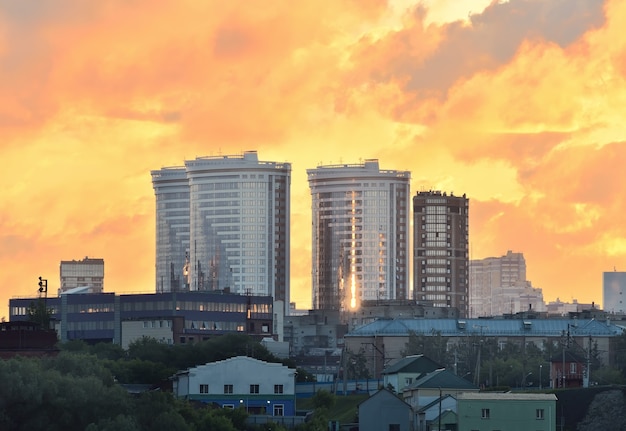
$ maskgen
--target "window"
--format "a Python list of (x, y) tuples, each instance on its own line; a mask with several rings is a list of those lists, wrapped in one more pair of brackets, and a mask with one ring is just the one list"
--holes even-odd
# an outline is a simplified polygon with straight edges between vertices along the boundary
[(257, 384), (251, 384), (250, 387), (250, 394), (258, 394), (259, 392), (259, 385)]
[(406, 378), (405, 379), (405, 385), (408, 386), (412, 384), (412, 378), (408, 377)]
[(225, 384), (224, 387), (224, 394), (232, 394), (233, 392), (233, 385), (231, 384)]
[(388, 431), (400, 431), (400, 424), (389, 424)]
[(274, 393), (277, 394), (283, 394), (283, 392), (284, 388), (282, 384), (278, 384), (274, 385)]
[(544, 418), (544, 409), (536, 409), (536, 419), (539, 420), (543, 420)]
[(200, 384), (199, 390), (201, 394), (208, 394), (209, 392), (209, 385), (207, 384)]
[(489, 419), (490, 417), (490, 409), (484, 408), (481, 411), (481, 418), (484, 419)]
[(276, 416), (284, 416), (284, 405), (280, 404), (275, 404), (273, 407), (273, 415)]

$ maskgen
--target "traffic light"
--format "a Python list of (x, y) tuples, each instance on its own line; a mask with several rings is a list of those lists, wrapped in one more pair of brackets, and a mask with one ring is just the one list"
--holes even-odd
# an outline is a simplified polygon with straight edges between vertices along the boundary
[(42, 293), (47, 293), (47, 279), (43, 279), (40, 275), (39, 277), (39, 284), (38, 282), (39, 288), (39, 292)]

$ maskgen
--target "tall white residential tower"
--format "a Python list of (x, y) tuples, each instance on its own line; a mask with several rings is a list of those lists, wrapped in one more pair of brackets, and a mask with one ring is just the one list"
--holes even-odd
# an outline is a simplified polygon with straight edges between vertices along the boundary
[[(234, 293), (256, 295), (271, 295), (276, 300), (289, 304), (290, 192), (291, 164), (259, 161), (256, 151), (249, 151), (237, 156), (202, 157), (185, 161), (184, 168), (167, 168), (152, 172), (157, 205), (157, 290), (172, 290), (171, 286), (180, 286), (185, 290), (229, 290)], [(181, 275), (181, 283), (176, 282)]]
[(355, 310), (363, 300), (408, 299), (409, 283), (409, 243), (410, 173), (406, 171), (380, 170), (378, 160), (372, 159), (360, 164), (327, 165), (307, 170), (309, 184), (312, 197), (312, 259), (313, 309)]

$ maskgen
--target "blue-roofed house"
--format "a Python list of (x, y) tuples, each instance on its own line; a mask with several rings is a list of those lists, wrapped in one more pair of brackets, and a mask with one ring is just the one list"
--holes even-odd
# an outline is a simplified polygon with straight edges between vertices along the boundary
[(456, 398), (460, 393), (473, 392), (479, 392), (479, 387), (446, 369), (439, 369), (425, 375), (403, 390), (403, 399), (415, 409), (419, 408), (433, 402), (446, 395), (451, 395)]
[(401, 393), (405, 387), (409, 386), (415, 381), (433, 371), (442, 368), (442, 365), (423, 355), (412, 355), (398, 360), (383, 370), (382, 374), (383, 378), (383, 384), (385, 388), (390, 388), (397, 393)]

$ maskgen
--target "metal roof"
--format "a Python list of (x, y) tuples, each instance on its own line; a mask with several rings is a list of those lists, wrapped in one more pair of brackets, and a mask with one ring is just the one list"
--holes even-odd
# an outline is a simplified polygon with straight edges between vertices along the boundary
[(392, 374), (401, 372), (410, 373), (408, 372), (426, 374), (444, 366), (441, 365), (436, 363), (436, 362), (422, 354), (419, 355), (411, 355), (403, 358), (394, 363), (383, 370), (382, 374)]
[(594, 319), (578, 319), (564, 318), (562, 319), (380, 319), (358, 328), (346, 334), (345, 337), (382, 336), (405, 336), (410, 332), (428, 336), (434, 336), (438, 334), (445, 336), (485, 336), (489, 337), (502, 336), (520, 336), (557, 337), (569, 331), (570, 337), (599, 336), (607, 337), (618, 336), (624, 332), (624, 328), (609, 321), (602, 321)]
[(477, 386), (466, 380), (445, 369), (441, 369), (427, 374), (414, 382), (408, 387), (403, 390), (409, 390), (427, 388), (431, 389), (436, 388), (453, 389), (480, 390)]

